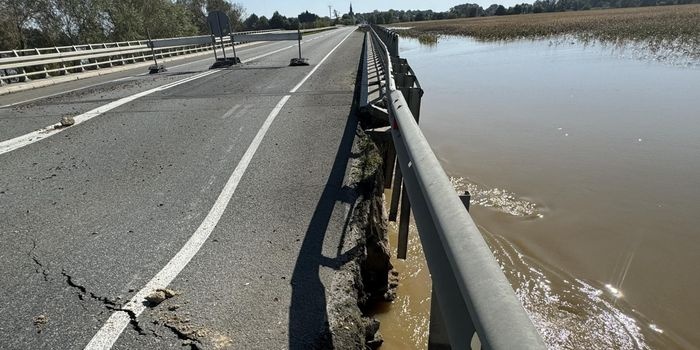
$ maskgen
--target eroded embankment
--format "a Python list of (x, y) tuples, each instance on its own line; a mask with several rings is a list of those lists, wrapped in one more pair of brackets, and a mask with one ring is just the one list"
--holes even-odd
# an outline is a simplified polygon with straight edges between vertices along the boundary
[(368, 316), (367, 311), (374, 303), (393, 299), (394, 291), (389, 288), (390, 282), (394, 275), (390, 261), (390, 255), (387, 236), (387, 218), (382, 199), (383, 185), (382, 158), (373, 141), (358, 126), (351, 156), (351, 168), (345, 185), (354, 195), (351, 205), (345, 239), (340, 251), (352, 257), (334, 277), (327, 309), (329, 326), (329, 333), (324, 341), (324, 348), (346, 349), (378, 348), (383, 340), (378, 332), (379, 322), (372, 317)]

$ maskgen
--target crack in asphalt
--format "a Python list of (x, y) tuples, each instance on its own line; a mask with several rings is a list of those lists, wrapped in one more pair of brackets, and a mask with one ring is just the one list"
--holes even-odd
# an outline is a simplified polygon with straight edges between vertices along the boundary
[(61, 273), (65, 278), (67, 284), (71, 287), (80, 291), (78, 295), (80, 300), (85, 300), (86, 295), (93, 299), (102, 303), (106, 307), (111, 310), (115, 309), (119, 309), (122, 307), (118, 303), (106, 297), (99, 296), (92, 292), (88, 292), (86, 288), (82, 285), (75, 283), (72, 276), (63, 269)]
[[(92, 299), (99, 302), (107, 309), (111, 311), (121, 311), (127, 313), (130, 318), (130, 326), (140, 335), (149, 335), (139, 324), (137, 315), (131, 310), (123, 308), (122, 305), (106, 297), (103, 297), (88, 291), (86, 287), (75, 282), (72, 276), (63, 269), (61, 273), (65, 278), (67, 285), (79, 291), (78, 298), (82, 301), (86, 301), (85, 296), (88, 296)], [(155, 332), (153, 332), (156, 336)]]
[(42, 264), (38, 257), (35, 253), (35, 251), (37, 247), (37, 243), (36, 239), (32, 238), (32, 248), (27, 254), (32, 260), (35, 266), (35, 272), (38, 274), (42, 274), (43, 276), (44, 281), (48, 281), (48, 277), (49, 273), (48, 269)]
[[(64, 269), (60, 272), (64, 277), (67, 285), (79, 291), (78, 298), (82, 301), (87, 301), (86, 296), (93, 300), (100, 302), (105, 309), (112, 311), (121, 311), (126, 313), (130, 319), (129, 323), (132, 329), (141, 336), (151, 336), (159, 338), (164, 338), (153, 329), (144, 329), (139, 322), (136, 313), (132, 310), (124, 308), (122, 305), (109, 298), (100, 296), (90, 291), (83, 285), (76, 283), (72, 276)], [(201, 343), (195, 332), (189, 332), (183, 331), (177, 326), (164, 322), (158, 324), (168, 329), (177, 336), (178, 339), (189, 342), (182, 345), (189, 345), (191, 349), (201, 349)]]
[(196, 334), (196, 332), (184, 332), (177, 326), (171, 324), (167, 322), (162, 322), (161, 325), (166, 328), (170, 330), (181, 340), (189, 342), (190, 343), (183, 343), (183, 345), (189, 345), (192, 350), (197, 350), (201, 349), (200, 345), (201, 343)]

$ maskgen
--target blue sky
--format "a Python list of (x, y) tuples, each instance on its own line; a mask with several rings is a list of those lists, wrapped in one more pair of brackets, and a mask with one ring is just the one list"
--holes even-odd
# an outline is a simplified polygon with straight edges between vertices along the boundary
[[(263, 15), (270, 17), (275, 10), (288, 17), (297, 15), (306, 10), (322, 16), (327, 16), (329, 12), (327, 7), (330, 5), (340, 13), (347, 13), (349, 8), (349, 1), (329, 0), (304, 0), (286, 1), (278, 0), (274, 1), (256, 0), (228, 0), (230, 1), (242, 4), (246, 9), (247, 16), (253, 13), (259, 16)], [(455, 5), (465, 3), (477, 3), (484, 7), (486, 7), (493, 3), (497, 3), (509, 6), (523, 1), (508, 0), (498, 1), (494, 0), (488, 1), (462, 0), (435, 0), (431, 1), (405, 0), (356, 0), (352, 2), (354, 11), (359, 13), (366, 12), (370, 12), (374, 10), (387, 10), (391, 8), (399, 10), (418, 9), (424, 10), (429, 9), (436, 11), (445, 11)], [(535, 0), (524, 1), (531, 2)]]

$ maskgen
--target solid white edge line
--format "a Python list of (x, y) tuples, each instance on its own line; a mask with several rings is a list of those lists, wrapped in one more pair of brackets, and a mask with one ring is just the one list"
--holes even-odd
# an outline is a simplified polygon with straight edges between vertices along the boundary
[[(122, 307), (122, 311), (115, 311), (85, 347), (85, 350), (106, 350), (110, 349), (130, 322), (133, 317), (138, 317), (146, 308), (146, 297), (158, 289), (165, 288), (175, 279), (201, 248), (215, 228), (221, 218), (246, 170), (272, 123), (292, 95), (285, 95), (272, 110), (259, 130), (230, 177), (208, 214), (195, 232), (173, 258), (138, 292)], [(321, 60), (311, 72), (305, 76), (301, 82), (293, 90), (298, 89), (329, 56), (334, 51), (355, 31), (353, 30)]]
[(121, 308), (128, 311), (117, 311), (112, 314), (103, 326), (91, 340), (85, 348), (87, 350), (110, 349), (119, 337), (131, 320), (130, 312), (134, 317), (138, 317), (145, 309), (146, 297), (157, 289), (167, 287), (177, 276), (197, 253), (213, 231), (229, 203), (241, 179), (272, 123), (291, 96), (286, 94), (272, 110), (261, 127), (227, 182), (207, 216), (195, 232), (175, 256), (135, 295)]
[(355, 32), (355, 29), (354, 29), (349, 33), (325, 56), (319, 62), (297, 85), (290, 90), (290, 93), (295, 93), (309, 78), (321, 65), (347, 38), (353, 33)]

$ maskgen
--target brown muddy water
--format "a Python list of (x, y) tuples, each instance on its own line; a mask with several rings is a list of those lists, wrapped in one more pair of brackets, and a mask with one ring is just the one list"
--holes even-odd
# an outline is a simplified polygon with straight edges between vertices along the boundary
[[(596, 44), (584, 45), (571, 40), (486, 43), (465, 38), (441, 37), (437, 46), (421, 46), (416, 40), (401, 39), (401, 56), (409, 60), (425, 91), (420, 125), (448, 174), (454, 177), (455, 187), (472, 191), (472, 214), (528, 313), (551, 349), (700, 349), (700, 63), (676, 57), (669, 59), (632, 48), (623, 49)], [(396, 262), (401, 275), (398, 300), (379, 311), (386, 342), (382, 349), (423, 349), (426, 343), (430, 293), (429, 274), (418, 252), (405, 262)]]

